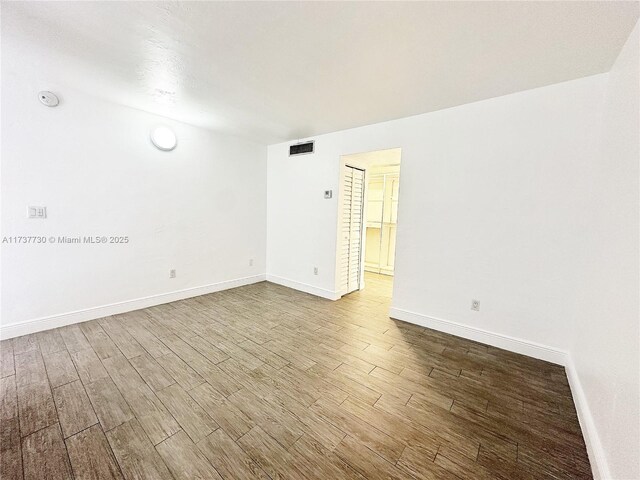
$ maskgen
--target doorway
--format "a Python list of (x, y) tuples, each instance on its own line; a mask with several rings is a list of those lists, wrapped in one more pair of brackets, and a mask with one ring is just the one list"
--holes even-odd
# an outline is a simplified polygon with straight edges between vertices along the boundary
[(399, 164), (389, 165), (373, 166), (368, 177), (367, 214), (366, 221), (365, 248), (366, 254), (364, 266), (365, 271), (385, 275), (393, 275), (394, 270), (399, 184)]
[(394, 270), (400, 175), (401, 148), (391, 149), (341, 156), (341, 168), (338, 223), (338, 246), (336, 254), (337, 270), (337, 283), (340, 296), (364, 289), (367, 282), (371, 285), (371, 295), (380, 290), (391, 292)]

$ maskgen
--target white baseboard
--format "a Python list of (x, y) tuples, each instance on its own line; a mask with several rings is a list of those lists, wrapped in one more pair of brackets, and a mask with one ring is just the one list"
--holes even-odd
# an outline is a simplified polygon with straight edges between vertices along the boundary
[(0, 325), (0, 338), (4, 339), (11, 338), (49, 329), (100, 318), (111, 315), (118, 314), (206, 294), (259, 282), (266, 279), (265, 274), (240, 278), (151, 296), (90, 308), (26, 321), (14, 324)]
[(454, 335), (486, 344), (563, 366), (567, 363), (568, 352), (522, 339), (492, 332), (458, 323), (392, 307), (389, 313), (390, 317)]
[(292, 280), (270, 274), (266, 274), (266, 279), (267, 281), (281, 285), (310, 294), (332, 300), (337, 300), (341, 297), (339, 293)]
[(592, 470), (593, 476), (595, 480), (603, 480), (612, 478), (601, 442), (583, 389), (571, 355), (569, 355), (567, 363), (565, 367), (578, 417), (585, 442)]

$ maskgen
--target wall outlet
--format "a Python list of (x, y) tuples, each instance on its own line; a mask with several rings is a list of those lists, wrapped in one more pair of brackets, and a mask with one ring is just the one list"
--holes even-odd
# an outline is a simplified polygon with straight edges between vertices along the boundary
[(254, 261), (253, 259), (249, 259), (249, 266), (253, 266)]
[(324, 193), (324, 198), (327, 199), (331, 199), (332, 197), (332, 190), (325, 190)]
[(318, 275), (318, 267), (314, 267), (313, 271), (314, 273), (314, 275)]
[(46, 214), (46, 207), (42, 206), (29, 206), (28, 209), (28, 218), (42, 219), (46, 219), (47, 215)]
[(480, 310), (480, 301), (478, 300), (473, 300), (472, 298), (471, 305), (471, 310), (478, 311)]
[(168, 278), (176, 278), (176, 271), (175, 269), (171, 269), (170, 272), (170, 277)]

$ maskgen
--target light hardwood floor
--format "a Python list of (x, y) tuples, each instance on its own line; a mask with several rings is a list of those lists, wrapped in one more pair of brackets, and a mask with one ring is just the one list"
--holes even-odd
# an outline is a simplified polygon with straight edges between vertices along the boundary
[(365, 290), (332, 302), (266, 282), (30, 335), (2, 342), (0, 478), (53, 479), (78, 478), (219, 479), (271, 478), (306, 479), (487, 479), (592, 478), (566, 375), (561, 367), (387, 318), (391, 292), (391, 278), (367, 274)]

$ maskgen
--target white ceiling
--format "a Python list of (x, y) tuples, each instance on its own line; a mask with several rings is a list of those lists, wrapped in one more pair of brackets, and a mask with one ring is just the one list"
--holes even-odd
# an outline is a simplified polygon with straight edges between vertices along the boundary
[(266, 143), (295, 139), (417, 114), (608, 71), (638, 17), (638, 2), (327, 2), (2, 2), (2, 75), (30, 67), (37, 78), (89, 91), (113, 101), (206, 127), (247, 135)]

